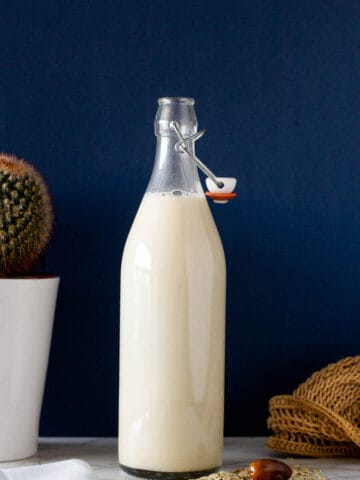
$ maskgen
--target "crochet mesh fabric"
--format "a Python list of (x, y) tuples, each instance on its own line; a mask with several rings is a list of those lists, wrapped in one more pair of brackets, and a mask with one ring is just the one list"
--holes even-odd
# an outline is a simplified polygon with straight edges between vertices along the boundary
[(288, 454), (305, 456), (320, 457), (360, 456), (360, 356), (346, 358), (336, 363), (331, 364), (311, 376), (294, 391), (292, 395), (282, 395), (273, 397), (269, 403), (270, 415), (268, 425), (275, 434), (268, 439), (268, 446), (272, 449)]

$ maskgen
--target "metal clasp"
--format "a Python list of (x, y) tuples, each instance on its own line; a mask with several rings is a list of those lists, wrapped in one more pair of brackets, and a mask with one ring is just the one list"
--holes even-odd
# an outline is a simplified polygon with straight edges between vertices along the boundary
[(191, 153), (186, 144), (188, 140), (195, 141), (202, 137), (205, 134), (206, 130), (202, 130), (188, 137), (184, 138), (180, 130), (180, 126), (178, 122), (172, 121), (170, 124), (170, 126), (176, 133), (180, 141), (174, 146), (180, 151), (185, 153), (195, 162), (199, 169), (213, 181), (216, 185), (220, 189), (224, 187), (224, 183), (216, 177), (214, 173), (197, 157)]

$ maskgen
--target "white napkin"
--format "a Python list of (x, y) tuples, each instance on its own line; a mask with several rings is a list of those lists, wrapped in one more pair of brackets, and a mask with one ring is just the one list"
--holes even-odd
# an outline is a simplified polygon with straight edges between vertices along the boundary
[(0, 480), (96, 480), (97, 478), (93, 470), (88, 463), (77, 459), (72, 459), (70, 460), (62, 461), (39, 465), (0, 469)]

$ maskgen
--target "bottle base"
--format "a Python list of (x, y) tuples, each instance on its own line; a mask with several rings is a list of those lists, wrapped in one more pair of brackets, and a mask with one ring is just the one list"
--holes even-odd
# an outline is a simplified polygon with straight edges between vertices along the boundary
[(144, 478), (166, 480), (185, 479), (196, 479), (203, 476), (206, 476), (217, 471), (219, 468), (214, 468), (207, 470), (187, 472), (162, 472), (147, 470), (139, 469), (126, 466), (127, 465), (120, 464), (121, 469), (125, 472), (133, 476)]

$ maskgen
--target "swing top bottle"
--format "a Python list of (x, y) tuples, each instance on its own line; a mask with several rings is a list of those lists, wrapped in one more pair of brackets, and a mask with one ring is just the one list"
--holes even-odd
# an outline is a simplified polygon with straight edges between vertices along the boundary
[[(140, 476), (189, 477), (216, 469), (221, 463), (223, 439), (225, 302), (225, 259), (219, 235), (200, 183), (196, 166), (189, 156), (177, 148), (178, 139), (171, 127), (171, 121), (177, 121), (185, 139), (198, 131), (193, 99), (168, 97), (160, 99), (155, 121), (157, 145), (154, 167), (150, 182), (130, 231), (123, 254), (121, 270), (119, 440), (119, 460), (122, 467), (129, 472)], [(187, 147), (194, 153), (194, 141), (188, 140)]]

